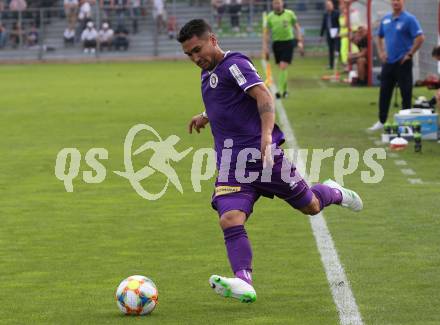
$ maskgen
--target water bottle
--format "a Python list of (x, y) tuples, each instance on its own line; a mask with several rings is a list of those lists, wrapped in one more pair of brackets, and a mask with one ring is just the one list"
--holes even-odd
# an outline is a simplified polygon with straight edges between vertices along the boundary
[(415, 133), (414, 136), (415, 148), (415, 152), (417, 153), (421, 153), (422, 149), (422, 137), (420, 133)]

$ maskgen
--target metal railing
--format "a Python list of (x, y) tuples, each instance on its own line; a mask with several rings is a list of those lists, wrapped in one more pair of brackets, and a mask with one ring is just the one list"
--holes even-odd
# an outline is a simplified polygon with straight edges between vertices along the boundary
[[(0, 60), (8, 59), (87, 58), (131, 56), (156, 56), (180, 54), (180, 48), (175, 39), (178, 30), (187, 21), (194, 18), (204, 18), (210, 22), (221, 39), (231, 48), (244, 51), (258, 51), (261, 43), (261, 20), (262, 12), (270, 9), (271, 1), (259, 0), (243, 0), (241, 5), (233, 5), (216, 8), (210, 5), (210, 1), (200, 1), (201, 5), (189, 6), (190, 0), (170, 0), (162, 13), (152, 7), (149, 0), (147, 5), (141, 2), (139, 6), (100, 6), (98, 1), (87, 9), (61, 7), (28, 9), (21, 11), (0, 10)], [(296, 0), (298, 1), (286, 1), (288, 7), (296, 10), (299, 17), (308, 12), (313, 12), (306, 34), (313, 29), (314, 22), (323, 2), (322, 0), (308, 1)], [(105, 21), (114, 32), (113, 42), (120, 38), (126, 38), (129, 47), (103, 46), (99, 34)], [(92, 22), (98, 35), (92, 51), (84, 53), (85, 45), (80, 37), (88, 22)], [(65, 32), (71, 36), (67, 40), (64, 36)]]

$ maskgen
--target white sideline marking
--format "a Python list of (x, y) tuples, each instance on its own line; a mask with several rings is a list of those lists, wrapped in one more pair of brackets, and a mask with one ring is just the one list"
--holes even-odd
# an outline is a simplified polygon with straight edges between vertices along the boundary
[(404, 175), (409, 176), (416, 175), (416, 173), (413, 169), (409, 168), (405, 168), (407, 169), (401, 169), (401, 171)]
[(435, 185), (438, 186), (440, 185), (440, 182), (427, 182), (420, 180), (422, 182), (417, 184)]
[[(341, 325), (363, 325), (362, 319), (348, 280), (343, 267), (339, 260), (338, 255), (322, 212), (317, 215), (310, 217), (310, 221), (313, 232), (325, 271), (331, 292), (338, 311)], [(294, 149), (299, 149), (298, 145), (291, 126), (281, 101), (277, 99), (276, 103), (278, 116), (282, 130), (283, 129), (288, 147)], [(304, 171), (303, 177), (307, 182), (308, 176), (305, 172), (306, 170), (304, 161), (302, 157), (298, 154), (297, 164), (297, 168)], [(272, 84), (271, 88), (272, 92), (276, 93), (276, 86)], [(266, 71), (266, 62), (262, 60), (263, 69)]]
[(407, 164), (408, 163), (404, 160), (395, 160), (395, 164), (398, 166), (406, 166)]
[(424, 184), (424, 183), (421, 179), (417, 178), (408, 178), (409, 183), (413, 185), (416, 184)]
[[(417, 174), (416, 173), (413, 169), (409, 168), (401, 168), (400, 171), (406, 176), (414, 176)], [(407, 178), (407, 180), (411, 185), (424, 184), (428, 184), (419, 178)], [(408, 164), (405, 160), (401, 159), (396, 159), (398, 160), (394, 160), (395, 165), (400, 167), (407, 166), (408, 166)], [(394, 152), (391, 152), (386, 155), (391, 158), (399, 158), (398, 154)]]

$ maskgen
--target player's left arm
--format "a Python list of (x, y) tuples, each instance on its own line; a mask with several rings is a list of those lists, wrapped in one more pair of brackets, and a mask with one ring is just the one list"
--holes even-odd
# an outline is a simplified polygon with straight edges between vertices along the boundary
[(256, 100), (259, 114), (260, 114), (261, 124), (261, 147), (260, 149), (262, 157), (263, 164), (264, 168), (267, 165), (272, 166), (272, 156), (270, 151), (272, 143), (272, 132), (274, 127), (275, 121), (275, 106), (273, 98), (270, 91), (264, 83), (255, 85), (247, 90), (247, 94)]
[(425, 37), (423, 33), (423, 31), (418, 21), (414, 18), (411, 22), (409, 26), (410, 30), (409, 31), (411, 35), (414, 39), (412, 48), (410, 50), (404, 57), (401, 61), (401, 65), (402, 64), (408, 60), (412, 59), (413, 55), (418, 51), (424, 42), (425, 41)]
[(200, 130), (206, 127), (204, 126), (209, 123), (209, 120), (207, 114), (206, 116), (206, 112), (203, 112), (203, 113), (193, 116), (190, 121), (188, 125), (188, 130), (191, 135), (192, 133), (193, 128), (195, 129), (197, 133), (200, 133)]
[(418, 51), (424, 42), (425, 41), (425, 37), (422, 33), (415, 38), (413, 45), (411, 49), (404, 57), (401, 62), (401, 64), (411, 59), (412, 59), (413, 55)]

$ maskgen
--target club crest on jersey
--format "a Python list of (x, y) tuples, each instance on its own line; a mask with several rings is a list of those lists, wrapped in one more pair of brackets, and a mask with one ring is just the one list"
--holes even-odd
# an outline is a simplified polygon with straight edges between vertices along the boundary
[(213, 72), (210, 76), (210, 80), (209, 80), (211, 88), (216, 88), (218, 84), (218, 76), (214, 73)]

